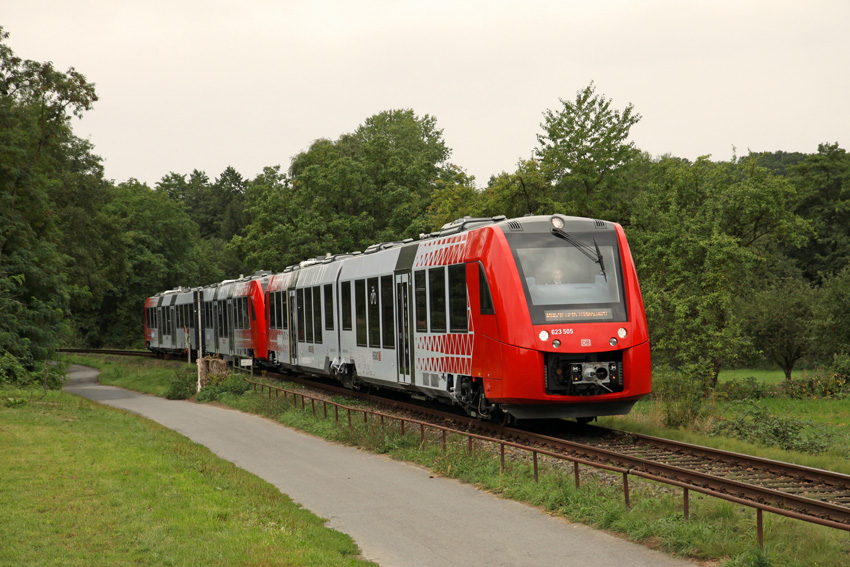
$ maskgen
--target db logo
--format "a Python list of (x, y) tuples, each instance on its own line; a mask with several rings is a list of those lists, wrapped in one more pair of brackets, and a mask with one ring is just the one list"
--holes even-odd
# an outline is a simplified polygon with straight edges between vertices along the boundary
[(591, 340), (589, 339), (581, 339), (581, 346), (584, 347), (590, 347), (591, 345)]

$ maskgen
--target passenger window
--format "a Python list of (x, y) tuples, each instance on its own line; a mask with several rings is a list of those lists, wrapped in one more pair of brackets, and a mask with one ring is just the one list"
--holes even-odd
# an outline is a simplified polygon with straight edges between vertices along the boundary
[(367, 346), (366, 306), (366, 284), (365, 280), (357, 280), (355, 283), (355, 309), (357, 344), (359, 346)]
[(333, 302), (333, 292), (332, 285), (326, 284), (324, 287), (324, 300), (325, 330), (334, 330), (334, 320), (333, 313), (334, 315)]
[(278, 312), (278, 323), (280, 329), (288, 329), (288, 321), (287, 314), (288, 316), (287, 304), (286, 291), (277, 291), (278, 300), (277, 298)]
[(314, 342), (320, 344), (322, 343), (322, 328), (321, 289), (320, 287), (314, 287), (312, 290), (313, 324)]
[(441, 267), (439, 268), (433, 268), (428, 270), (429, 285), (430, 327), (431, 332), (446, 332), (446, 299), (445, 268)]
[(305, 331), (306, 336), (305, 338), (306, 342), (314, 342), (313, 333), (314, 329), (313, 328), (314, 317), (313, 312), (314, 312), (313, 307), (312, 288), (307, 288), (302, 290), (304, 297), (304, 309), (306, 322)]
[(369, 278), (367, 281), (368, 307), (368, 329), (369, 347), (380, 348), (380, 310), (379, 301), (378, 278)]
[(392, 276), (382, 276), (380, 281), (381, 287), (380, 295), (381, 299), (382, 339), (383, 347), (389, 349), (394, 348), (394, 313), (393, 290), (393, 280)]
[(350, 331), (352, 328), (351, 295), (351, 282), (342, 282), (340, 291), (341, 297), (342, 330), (346, 330)]
[(416, 320), (416, 332), (428, 332), (427, 314), (426, 273), (424, 270), (414, 272), (415, 304), (416, 310), (415, 314)]
[(448, 267), (449, 291), (449, 305), (450, 327), (451, 332), (456, 333), (468, 333), (468, 327), (467, 305), (466, 282), (466, 264), (461, 264)]
[(479, 262), (479, 287), (480, 309), (480, 313), (483, 315), (495, 315), (495, 310), (488, 282), (484, 271), (483, 264)]
[(304, 304), (304, 290), (302, 289), (296, 291), (296, 300), (297, 308), (296, 308), (298, 324), (298, 342), (305, 342), (305, 333)]

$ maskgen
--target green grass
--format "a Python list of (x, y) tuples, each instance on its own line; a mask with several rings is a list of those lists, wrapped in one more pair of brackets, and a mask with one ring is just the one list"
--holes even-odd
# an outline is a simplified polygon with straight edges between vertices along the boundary
[(197, 366), (154, 358), (142, 357), (129, 359), (125, 357), (104, 355), (93, 356), (76, 355), (67, 357), (69, 363), (95, 367), (101, 370), (97, 380), (102, 384), (116, 386), (158, 396), (164, 396), (177, 372), (185, 371), (197, 372)]
[[(778, 384), (786, 380), (785, 375), (781, 369), (759, 369), (738, 368), (734, 369), (722, 369), (718, 375), (718, 381), (722, 382), (734, 380), (738, 380), (749, 377), (754, 377), (760, 381), (770, 384)], [(806, 370), (796, 369), (792, 371), (792, 379), (802, 377), (806, 372)]]
[(0, 403), (0, 561), (0, 565), (30, 566), (53, 565), (81, 566), (144, 565), (373, 565), (358, 558), (359, 550), (348, 536), (325, 528), (323, 521), (297, 505), (271, 485), (221, 459), (178, 434), (145, 419), (60, 392), (37, 393), (7, 390), (0, 392), (0, 401), (21, 400), (13, 403)]
[[(846, 533), (768, 514), (765, 518), (766, 550), (759, 552), (755, 539), (755, 510), (713, 498), (691, 493), (691, 521), (682, 518), (682, 496), (680, 490), (631, 478), (631, 510), (624, 507), (621, 476), (604, 474), (589, 467), (582, 467), (582, 488), (574, 489), (571, 466), (541, 461), (541, 483), (534, 483), (530, 458), (510, 461), (506, 471), (499, 470), (498, 448), (490, 447), (467, 455), (465, 439), (450, 440), (448, 450), (443, 453), (439, 437), (434, 434), (428, 443), (421, 445), (418, 428), (401, 437), (397, 426), (384, 429), (378, 421), (365, 424), (358, 415), (349, 429), (346, 413), (340, 414), (340, 424), (334, 422), (332, 409), (328, 420), (323, 419), (320, 405), (314, 419), (308, 402), (306, 411), (278, 399), (270, 399), (265, 394), (249, 391), (244, 396), (224, 395), (219, 401), (234, 408), (266, 416), (279, 422), (339, 442), (349, 444), (428, 467), (437, 474), (454, 477), (501, 495), (532, 504), (565, 518), (617, 533), (626, 538), (666, 552), (727, 567), (746, 567), (762, 565), (797, 567), (810, 566), (833, 567), (850, 563), (850, 548)], [(737, 440), (705, 436), (698, 433), (660, 428), (653, 417), (658, 405), (642, 401), (632, 414), (617, 424), (650, 434), (675, 438), (783, 460), (799, 460), (812, 466), (842, 470), (826, 456), (796, 455), (800, 459), (790, 458), (787, 452), (755, 446)], [(338, 400), (348, 405), (356, 405), (360, 402)], [(842, 416), (843, 410), (836, 410), (835, 415)]]

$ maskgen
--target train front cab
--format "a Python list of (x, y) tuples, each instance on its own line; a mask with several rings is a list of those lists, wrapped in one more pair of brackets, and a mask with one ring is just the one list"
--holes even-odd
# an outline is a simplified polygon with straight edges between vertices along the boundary
[(633, 261), (622, 227), (614, 223), (557, 216), (524, 218), (476, 231), (466, 258), (479, 260), (478, 269), (468, 268), (471, 312), (476, 333), (472, 377), (482, 379), (485, 398), (517, 418), (565, 417), (587, 418), (628, 413), (635, 402), (651, 391), (649, 342), (644, 309)]

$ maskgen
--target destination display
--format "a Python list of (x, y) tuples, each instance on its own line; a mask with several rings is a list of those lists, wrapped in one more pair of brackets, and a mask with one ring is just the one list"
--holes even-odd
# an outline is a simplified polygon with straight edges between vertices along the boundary
[(545, 310), (545, 322), (550, 323), (573, 321), (604, 320), (613, 320), (613, 313), (611, 308), (595, 308), (591, 309), (557, 310)]

